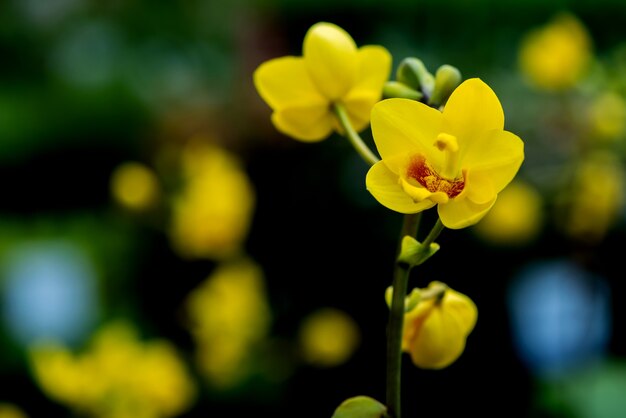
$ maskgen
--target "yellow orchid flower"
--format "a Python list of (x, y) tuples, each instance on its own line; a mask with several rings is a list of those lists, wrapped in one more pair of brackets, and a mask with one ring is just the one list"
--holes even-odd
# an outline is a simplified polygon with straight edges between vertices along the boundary
[(416, 101), (405, 99), (387, 99), (376, 104), (372, 111), (372, 131), (376, 146), (383, 159), (371, 167), (366, 178), (367, 189), (384, 206), (401, 213), (416, 213), (438, 205), (438, 213), (444, 226), (453, 229), (463, 228), (477, 223), (489, 210), (495, 202), (497, 195), (515, 176), (524, 158), (523, 143), (520, 138), (504, 129), (504, 114), (500, 103), (494, 92), (481, 80), (474, 78), (465, 81), (453, 92), (442, 112)]
[(368, 125), (372, 106), (381, 99), (383, 86), (389, 76), (391, 68), (391, 54), (381, 46), (365, 46), (358, 48), (350, 35), (341, 28), (331, 23), (321, 22), (312, 26), (305, 35), (302, 57), (289, 56), (273, 59), (261, 64), (254, 73), (254, 83), (260, 95), (273, 110), (272, 121), (278, 130), (296, 139), (307, 142), (322, 141), (335, 130), (340, 131), (339, 123), (332, 111), (332, 104), (342, 104), (346, 109), (354, 129), (359, 132)]
[[(477, 319), (477, 309), (473, 301), (466, 296), (447, 287), (441, 298), (434, 298), (421, 301), (416, 307), (405, 315), (402, 346), (402, 350), (409, 353), (414, 364), (420, 368), (431, 369), (440, 369), (448, 366), (456, 360), (462, 353), (465, 347), (466, 339), (473, 329)], [(427, 290), (431, 290), (443, 284), (437, 282), (431, 282)]]

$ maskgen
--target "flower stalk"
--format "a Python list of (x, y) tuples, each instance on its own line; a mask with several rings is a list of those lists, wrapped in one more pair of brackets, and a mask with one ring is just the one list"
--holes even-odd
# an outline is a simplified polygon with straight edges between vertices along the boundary
[[(405, 298), (407, 291), (409, 274), (412, 266), (397, 260), (395, 268), (393, 283), (393, 292), (387, 329), (387, 359), (386, 382), (386, 401), (389, 416), (395, 418), (401, 418), (401, 376), (402, 354), (402, 338), (405, 310)], [(418, 214), (405, 214), (399, 242), (406, 236), (416, 237), (420, 219)], [(420, 255), (425, 256), (430, 246), (445, 228), (439, 218), (423, 242), (421, 248)]]
[(353, 127), (350, 121), (345, 106), (339, 103), (333, 103), (333, 110), (345, 132), (346, 137), (357, 152), (368, 164), (373, 165), (377, 163), (379, 159), (364, 142), (362, 139)]
[[(401, 376), (402, 354), (402, 338), (405, 309), (405, 297), (407, 292), (409, 275), (412, 265), (396, 260), (392, 285), (393, 293), (387, 328), (386, 394), (387, 416), (394, 418), (401, 418)], [(357, 152), (368, 164), (373, 165), (380, 161), (353, 128), (344, 106), (338, 102), (333, 105), (333, 110), (345, 132), (346, 137)], [(402, 239), (407, 236), (415, 238), (417, 234), (421, 218), (421, 212), (411, 214), (405, 214), (398, 244), (397, 257), (400, 254)], [(439, 218), (425, 239), (416, 255), (422, 262), (432, 254), (428, 249), (445, 227)]]

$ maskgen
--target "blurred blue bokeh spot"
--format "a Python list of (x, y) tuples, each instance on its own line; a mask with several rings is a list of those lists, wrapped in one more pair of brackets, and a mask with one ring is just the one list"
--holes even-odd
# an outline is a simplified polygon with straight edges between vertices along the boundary
[(2, 295), (2, 317), (5, 326), (13, 339), (20, 344), (27, 345), (42, 339), (51, 339), (68, 344), (77, 343), (88, 335), (98, 316), (98, 301), (95, 269), (84, 251), (71, 242), (59, 240), (29, 242), (15, 247), (5, 254), (3, 262), (4, 289)]
[(611, 321), (610, 298), (609, 288), (604, 279), (588, 273), (573, 263), (565, 260), (552, 260), (532, 263), (522, 270), (509, 286), (508, 299), (513, 343), (521, 359), (533, 373), (546, 377), (559, 377), (604, 356), (610, 339)]

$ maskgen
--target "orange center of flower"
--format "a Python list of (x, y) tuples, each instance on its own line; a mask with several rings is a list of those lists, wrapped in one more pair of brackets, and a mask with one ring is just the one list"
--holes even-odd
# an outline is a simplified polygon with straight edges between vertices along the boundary
[(462, 192), (465, 185), (465, 181), (463, 177), (457, 178), (450, 180), (443, 177), (439, 174), (430, 166), (422, 155), (417, 155), (412, 158), (407, 169), (407, 177), (412, 178), (429, 191), (433, 193), (436, 192), (443, 192), (447, 194), (449, 198), (454, 198)]

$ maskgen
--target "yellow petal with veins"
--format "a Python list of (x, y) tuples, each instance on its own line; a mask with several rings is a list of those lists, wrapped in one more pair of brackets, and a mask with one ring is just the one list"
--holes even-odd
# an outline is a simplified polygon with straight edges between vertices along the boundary
[(303, 54), (307, 69), (318, 90), (328, 99), (332, 101), (340, 99), (353, 87), (357, 79), (359, 70), (359, 62), (356, 44), (349, 34), (339, 27), (331, 23), (321, 22), (312, 26), (305, 36), (303, 47)]

